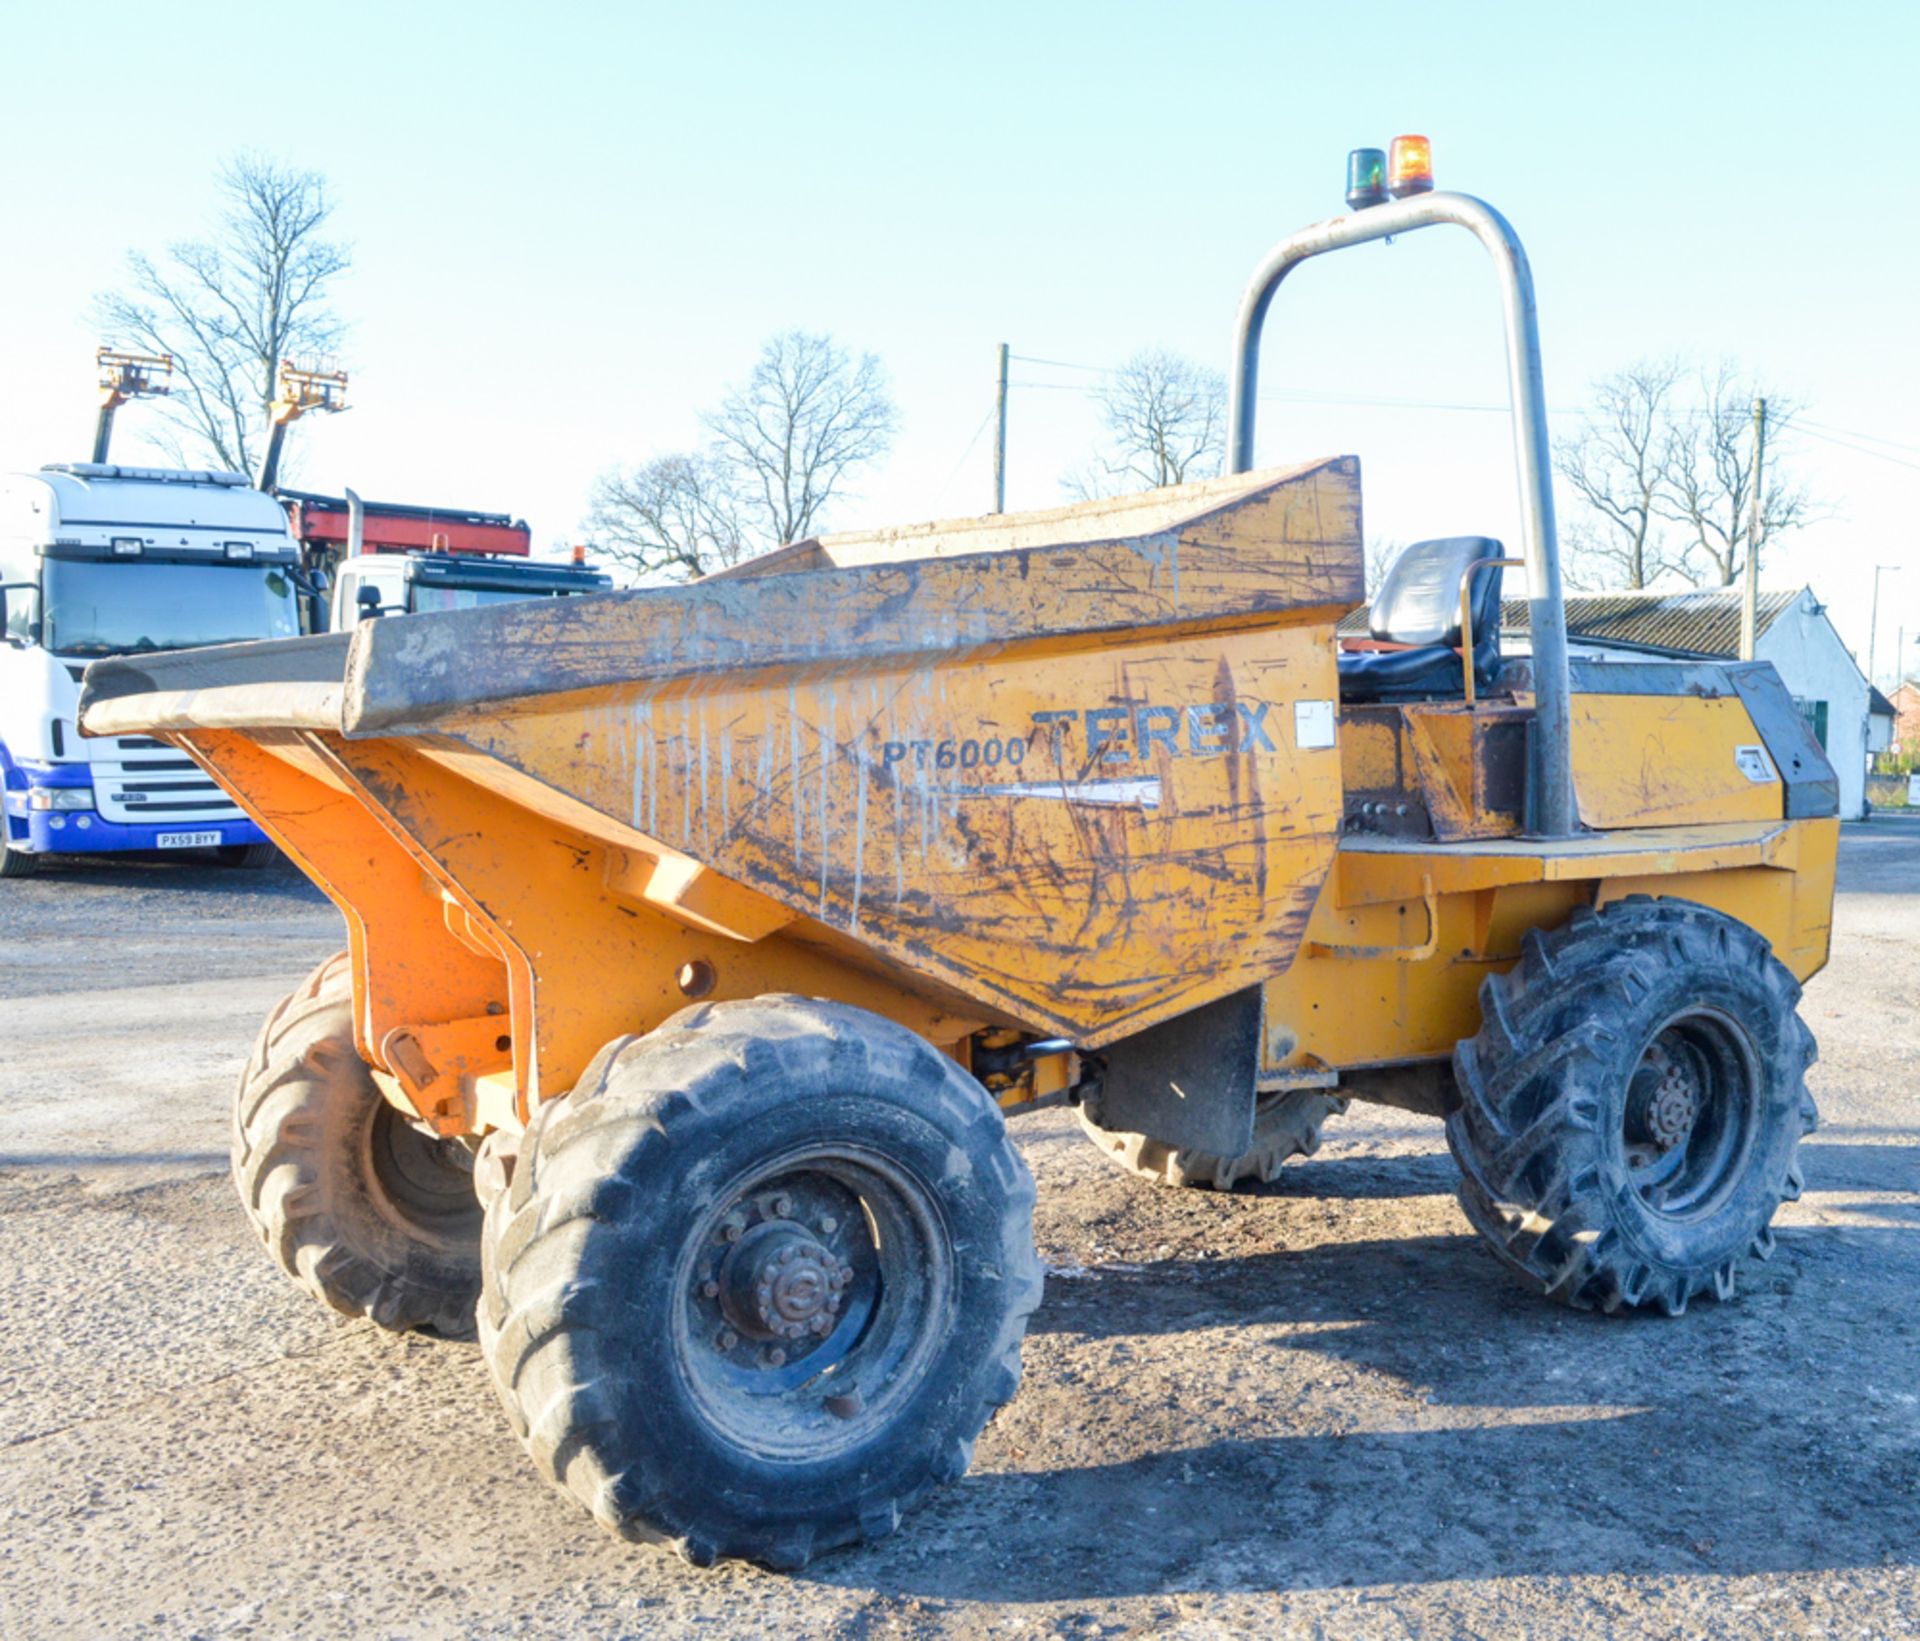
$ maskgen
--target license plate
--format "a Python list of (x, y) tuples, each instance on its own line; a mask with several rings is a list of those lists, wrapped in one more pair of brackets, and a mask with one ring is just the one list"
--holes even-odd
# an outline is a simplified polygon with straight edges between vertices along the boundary
[(219, 831), (177, 831), (157, 833), (156, 846), (163, 849), (219, 846), (222, 841)]

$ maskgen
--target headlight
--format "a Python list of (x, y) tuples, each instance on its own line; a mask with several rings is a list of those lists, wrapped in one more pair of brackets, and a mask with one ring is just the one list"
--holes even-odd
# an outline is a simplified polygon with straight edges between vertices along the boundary
[(94, 808), (94, 801), (91, 787), (37, 787), (30, 789), (29, 808), (40, 811), (61, 811), (90, 810)]

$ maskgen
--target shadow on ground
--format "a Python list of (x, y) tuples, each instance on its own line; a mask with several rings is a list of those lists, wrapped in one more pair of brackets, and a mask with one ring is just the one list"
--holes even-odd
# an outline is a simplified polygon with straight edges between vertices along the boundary
[[(283, 859), (263, 868), (236, 868), (199, 856), (130, 854), (122, 855), (44, 857), (26, 884), (104, 890), (141, 890), (212, 893), (246, 904), (275, 900), (324, 902), (324, 895), (290, 863)], [(19, 893), (17, 884), (9, 892)]]
[(10, 1170), (93, 1170), (135, 1167), (168, 1167), (192, 1172), (223, 1171), (231, 1164), (226, 1152), (149, 1151), (121, 1152), (0, 1152), (0, 1176)]
[[(1014, 1463), (1074, 1430), (1068, 1464), (1047, 1471), (989, 1470), (938, 1496), (888, 1544), (818, 1563), (809, 1578), (939, 1599), (1060, 1603), (1168, 1592), (1330, 1588), (1526, 1576), (1753, 1574), (1909, 1564), (1920, 1541), (1920, 1400), (1910, 1368), (1920, 1341), (1920, 1236), (1885, 1222), (1913, 1217), (1898, 1204), (1871, 1207), (1880, 1223), (1783, 1227), (1773, 1261), (1746, 1263), (1736, 1303), (1698, 1302), (1687, 1316), (1604, 1317), (1561, 1310), (1518, 1288), (1471, 1234), (1328, 1243), (1228, 1260), (1146, 1260), (1051, 1282), (1031, 1332), (1029, 1384), (982, 1445), (983, 1459)], [(1912, 1188), (1914, 1147), (1829, 1144), (1809, 1161), (1815, 1190)], [(1317, 1163), (1316, 1194), (1382, 1196), (1432, 1193), (1444, 1157)], [(993, 1564), (954, 1547), (985, 1533), (1005, 1540)], [(1150, 1340), (1189, 1334), (1193, 1372)], [(1235, 1400), (1235, 1355), (1260, 1395)], [(1070, 1391), (1044, 1379), (1068, 1361)]]

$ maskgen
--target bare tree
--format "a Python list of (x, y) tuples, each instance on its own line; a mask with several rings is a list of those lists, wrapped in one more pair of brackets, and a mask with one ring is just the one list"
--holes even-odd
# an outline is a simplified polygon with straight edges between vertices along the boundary
[[(1688, 417), (1676, 417), (1662, 453), (1657, 511), (1683, 530), (1688, 572), (1702, 585), (1730, 585), (1743, 575), (1750, 525), (1754, 472), (1753, 403), (1759, 389), (1741, 378), (1732, 362), (1724, 361), (1698, 372), (1701, 406)], [(1784, 397), (1767, 396), (1767, 450), (1758, 541), (1752, 544), (1757, 557), (1773, 537), (1808, 522), (1814, 513), (1810, 497), (1781, 459), (1780, 437), (1791, 424), (1798, 407)]]
[(1089, 465), (1063, 480), (1069, 491), (1084, 499), (1182, 483), (1218, 474), (1224, 452), (1226, 385), (1222, 374), (1162, 349), (1147, 349), (1134, 354), (1095, 390), (1107, 439)]
[(705, 418), (719, 459), (732, 471), (745, 508), (754, 514), (769, 547), (808, 538), (850, 474), (887, 453), (899, 419), (877, 357), (867, 353), (856, 358), (827, 335), (793, 330), (768, 340), (746, 384), (729, 392), (719, 410)]
[(1644, 589), (1680, 564), (1663, 537), (1661, 503), (1664, 467), (1675, 435), (1674, 395), (1684, 372), (1679, 360), (1643, 361), (1592, 384), (1594, 406), (1578, 433), (1555, 443), (1554, 466), (1586, 509), (1569, 522), (1567, 578), (1576, 587)]
[(1363, 548), (1363, 567), (1365, 592), (1370, 600), (1377, 594), (1386, 575), (1405, 543), (1395, 540), (1366, 538)]
[[(1593, 384), (1594, 406), (1579, 432), (1555, 446), (1555, 469), (1584, 506), (1568, 523), (1568, 581), (1576, 587), (1642, 589), (1673, 573), (1703, 585), (1730, 585), (1742, 575), (1750, 526), (1754, 463), (1752, 404), (1758, 389), (1728, 360), (1692, 372), (1698, 403), (1688, 405), (1688, 370), (1677, 360), (1644, 361)], [(1768, 396), (1768, 442), (1759, 551), (1775, 536), (1810, 521), (1815, 511), (1807, 492), (1782, 460), (1781, 437), (1798, 409), (1789, 400)]]
[(222, 467), (251, 472), (265, 429), (279, 361), (292, 354), (311, 359), (332, 354), (344, 329), (328, 305), (329, 288), (350, 262), (348, 247), (322, 236), (334, 208), (324, 178), (255, 154), (240, 154), (224, 163), (217, 178), (223, 206), (211, 238), (174, 243), (158, 264), (140, 251), (129, 254), (131, 288), (103, 293), (95, 299), (95, 316), (111, 343), (174, 356), (174, 393), (163, 403), (179, 434), (171, 443), (182, 461), (192, 448)]
[(753, 551), (727, 467), (712, 455), (698, 452), (658, 457), (627, 471), (611, 470), (598, 476), (593, 487), (587, 524), (598, 554), (629, 568), (640, 579), (692, 580), (740, 561)]

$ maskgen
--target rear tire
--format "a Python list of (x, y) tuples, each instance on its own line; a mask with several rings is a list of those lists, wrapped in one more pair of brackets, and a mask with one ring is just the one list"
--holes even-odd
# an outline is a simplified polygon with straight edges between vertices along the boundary
[(1756, 931), (1718, 912), (1685, 902), (1634, 897), (1597, 913), (1585, 909), (1556, 931), (1526, 935), (1520, 964), (1481, 986), (1482, 1030), (1456, 1048), (1454, 1067), (1461, 1103), (1446, 1121), (1450, 1145), (1464, 1175), (1459, 1195), (1467, 1217), (1526, 1285), (1577, 1308), (1659, 1307), (1676, 1316), (1702, 1291), (1731, 1299), (1740, 1258), (1771, 1255), (1777, 1206), (1802, 1192), (1798, 1145), (1818, 1120), (1804, 1077), (1817, 1052), (1813, 1036), (1795, 1012), (1801, 988)]
[(351, 979), (345, 952), (323, 964), (269, 1016), (239, 1085), (233, 1133), (233, 1177), (245, 1211), (275, 1262), (315, 1298), (348, 1316), (364, 1316), (392, 1331), (416, 1329), (447, 1338), (471, 1338), (480, 1277), (481, 1208), (472, 1188), (472, 1156), (456, 1141), (437, 1139), (419, 1130), (382, 1097), (354, 1046)]
[(1189, 1148), (1178, 1148), (1138, 1133), (1105, 1129), (1092, 1121), (1083, 1108), (1077, 1108), (1083, 1132), (1117, 1166), (1156, 1183), (1177, 1188), (1200, 1187), (1226, 1190), (1243, 1180), (1270, 1183), (1291, 1157), (1312, 1155), (1319, 1147), (1325, 1120), (1346, 1110), (1347, 1100), (1311, 1089), (1261, 1094), (1256, 1105), (1253, 1146), (1236, 1158)]
[(821, 1550), (886, 1535), (933, 1486), (964, 1474), (977, 1432), (1018, 1387), (1021, 1337), (1043, 1285), (1032, 1239), (1033, 1183), (990, 1096), (950, 1058), (896, 1024), (844, 1005), (784, 996), (690, 1007), (647, 1036), (609, 1044), (568, 1095), (539, 1109), (488, 1212), (480, 1337), (497, 1388), (537, 1467), (620, 1537), (669, 1544), (698, 1566), (732, 1556), (795, 1569)]
[(248, 844), (221, 846), (217, 852), (220, 862), (228, 867), (257, 869), (273, 865), (280, 857), (280, 852), (273, 843), (261, 842)]

